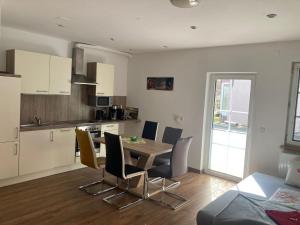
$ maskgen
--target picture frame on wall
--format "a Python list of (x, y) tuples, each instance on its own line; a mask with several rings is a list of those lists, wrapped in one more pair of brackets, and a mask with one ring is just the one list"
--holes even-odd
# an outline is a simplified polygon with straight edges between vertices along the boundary
[(147, 77), (147, 90), (158, 90), (169, 91), (173, 91), (174, 85), (174, 77)]

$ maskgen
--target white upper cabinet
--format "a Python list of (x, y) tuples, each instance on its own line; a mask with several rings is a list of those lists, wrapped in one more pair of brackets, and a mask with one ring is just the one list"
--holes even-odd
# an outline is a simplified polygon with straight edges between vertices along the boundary
[(97, 63), (97, 77), (96, 81), (98, 84), (96, 87), (96, 95), (111, 96), (115, 95), (114, 94), (114, 66), (109, 64), (105, 64)]
[(7, 71), (11, 73), (20, 75), (22, 76), (21, 93), (26, 94), (49, 94), (66, 95), (70, 95), (71, 85), (70, 81), (71, 79), (71, 59), (62, 57), (52, 56), (45, 54), (38, 53), (20, 50), (8, 50), (6, 59), (7, 63)]
[(50, 94), (65, 95), (70, 95), (71, 91), (71, 74), (72, 60), (69, 58), (60, 57), (56, 56), (51, 56), (50, 59), (50, 85), (49, 92)]
[(98, 96), (114, 96), (114, 65), (109, 64), (97, 63), (88, 63), (88, 77), (93, 80), (94, 80), (98, 83), (96, 86), (95, 95)]
[(0, 142), (10, 142), (15, 141), (19, 139), (19, 135), (20, 113), (20, 100), (21, 78), (0, 76), (0, 108), (1, 106), (0, 115)]
[(50, 57), (49, 55), (31, 52), (19, 50), (14, 50), (14, 71), (11, 72), (22, 76), (21, 92), (25, 94), (43, 94), (48, 93), (49, 87), (49, 65)]

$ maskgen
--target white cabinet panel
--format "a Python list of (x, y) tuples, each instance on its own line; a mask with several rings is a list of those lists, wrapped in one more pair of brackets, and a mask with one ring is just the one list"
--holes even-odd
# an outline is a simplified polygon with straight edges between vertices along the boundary
[(50, 59), (50, 85), (49, 92), (50, 94), (65, 95), (70, 95), (71, 93), (71, 76), (72, 60), (71, 58), (67, 58), (55, 56), (51, 56)]
[(19, 133), (20, 115), (20, 91), (21, 87), (20, 78), (10, 77), (6, 77), (0, 76), (0, 120), (1, 127), (0, 132), (0, 142), (7, 142), (14, 141), (18, 140)]
[(52, 147), (54, 147), (53, 152), (54, 150), (53, 158), (56, 167), (68, 165), (73, 164), (75, 159), (75, 128), (66, 128), (64, 129), (54, 130), (53, 142), (54, 146)]
[(67, 165), (74, 163), (75, 155), (75, 128), (71, 128), (67, 129), (44, 130), (21, 132), (20, 141), (21, 150), (20, 153), (20, 159), (19, 163), (20, 169), (20, 175), (28, 174)]
[(8, 142), (6, 143), (0, 143), (0, 179), (4, 179), (13, 177), (18, 176), (18, 159), (19, 149), (18, 142)]
[(114, 66), (109, 64), (105, 64), (97, 63), (97, 68), (96, 81), (98, 84), (96, 87), (96, 95), (99, 96), (113, 96), (114, 94)]
[(49, 90), (49, 69), (50, 55), (31, 52), (19, 50), (14, 50), (14, 73), (22, 76), (22, 85), (21, 92), (27, 94), (47, 94)]
[(20, 132), (20, 151), (19, 170), (19, 174), (22, 175), (28, 174), (39, 171), (45, 170), (51, 168), (52, 163), (51, 158), (51, 149), (52, 145), (51, 140), (51, 132), (48, 130), (41, 130), (37, 131)]

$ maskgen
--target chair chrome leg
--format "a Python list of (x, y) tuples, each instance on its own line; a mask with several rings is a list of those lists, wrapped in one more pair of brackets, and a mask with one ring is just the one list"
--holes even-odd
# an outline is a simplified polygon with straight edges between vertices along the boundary
[(174, 183), (172, 183), (164, 188), (167, 189), (165, 190), (176, 188), (182, 183), (179, 181), (177, 181), (173, 179), (167, 179), (170, 180)]
[(105, 169), (103, 169), (102, 178), (101, 180), (97, 181), (84, 185), (81, 186), (80, 185), (79, 190), (86, 192), (87, 194), (95, 196), (100, 195), (107, 192), (112, 190), (116, 188), (117, 186), (118, 185), (110, 187), (106, 189), (95, 192), (92, 192), (88, 191), (88, 188), (99, 184), (101, 183), (105, 183), (104, 178), (105, 173)]
[[(174, 206), (161, 200), (153, 199), (155, 198), (150, 198), (150, 200), (157, 202), (162, 205), (168, 206), (169, 207), (174, 210), (178, 209), (185, 205), (190, 201), (186, 199), (180, 195), (167, 191), (172, 188), (176, 187), (181, 184), (180, 183), (179, 181), (176, 181), (170, 185), (166, 187), (165, 184), (165, 178), (162, 178), (162, 192), (182, 202)], [(173, 179), (172, 181), (174, 181)], [(149, 193), (148, 194), (149, 196)]]
[[(139, 198), (135, 201), (134, 201), (122, 206), (119, 206), (110, 201), (112, 199), (120, 198), (123, 195), (128, 194), (129, 189), (130, 185), (130, 179), (127, 179), (127, 182), (126, 191), (121, 192), (116, 194), (111, 195), (104, 198), (103, 197), (103, 201), (105, 201), (105, 202), (118, 208), (118, 210), (122, 210), (136, 205), (140, 203), (145, 199), (143, 198)], [(118, 181), (117, 182), (118, 184)]]

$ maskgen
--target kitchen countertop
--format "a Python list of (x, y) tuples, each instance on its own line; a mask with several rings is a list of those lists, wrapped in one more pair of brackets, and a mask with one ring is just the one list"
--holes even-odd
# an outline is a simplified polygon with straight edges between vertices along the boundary
[(93, 121), (69, 121), (53, 122), (45, 123), (38, 126), (36, 125), (32, 125), (26, 126), (26, 125), (22, 127), (22, 124), (20, 127), (20, 131), (23, 132), (27, 131), (44, 130), (53, 129), (70, 128), (80, 126), (100, 125), (103, 124), (121, 123), (132, 122), (138, 122), (141, 120), (137, 119), (132, 119), (128, 120), (113, 120)]

